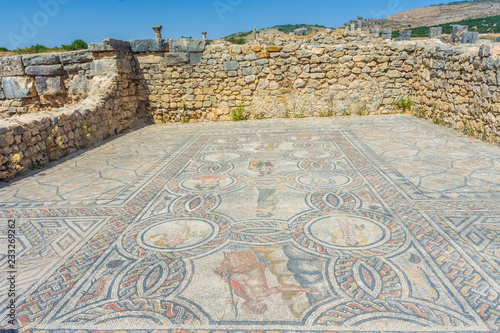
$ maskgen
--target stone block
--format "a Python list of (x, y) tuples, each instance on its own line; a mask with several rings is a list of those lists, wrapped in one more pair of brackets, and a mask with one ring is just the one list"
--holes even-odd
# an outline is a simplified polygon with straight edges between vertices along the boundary
[(119, 40), (108, 38), (104, 38), (102, 43), (93, 43), (88, 45), (88, 50), (91, 51), (95, 52), (110, 51), (131, 51), (130, 43), (126, 41)]
[(68, 90), (74, 95), (79, 95), (86, 94), (88, 91), (88, 86), (89, 82), (87, 78), (83, 75), (81, 74), (76, 74), (78, 75), (74, 75), (72, 79), (68, 81)]
[(25, 71), (27, 75), (36, 76), (46, 76), (61, 75), (65, 73), (64, 69), (62, 65), (38, 65), (36, 66), (29, 66), (25, 68)]
[(38, 93), (45, 96), (52, 95), (56, 95), (64, 92), (61, 77), (48, 77), (40, 76), (35, 78), (35, 86)]
[(380, 37), (380, 29), (378, 28), (372, 28), (371, 27), (370, 32), (373, 36), (377, 38)]
[(278, 52), (282, 50), (282, 46), (272, 45), (268, 45), (270, 46), (266, 46), (266, 51), (269, 52)]
[(126, 59), (101, 59), (99, 60), (94, 60), (91, 64), (91, 70), (93, 75), (104, 75), (118, 73), (131, 73), (131, 67), (130, 62)]
[(169, 42), (169, 47), (171, 52), (203, 52), (205, 48), (206, 44), (206, 40), (200, 39), (180, 38), (182, 39), (170, 39)]
[(465, 32), (462, 34), (461, 43), (468, 44), (473, 44), (477, 42), (479, 38), (479, 32)]
[(292, 32), (294, 32), (294, 35), (307, 35), (307, 28), (298, 28), (300, 29), (296, 29)]
[(61, 63), (59, 55), (54, 53), (48, 53), (46, 54), (23, 55), (22, 57), (23, 65), (26, 67), (30, 66), (47, 65), (56, 65)]
[(183, 65), (190, 62), (190, 57), (189, 53), (185, 52), (170, 52), (164, 54), (165, 62), (167, 66)]
[(201, 52), (197, 52), (195, 53), (190, 53), (190, 64), (193, 65), (197, 65), (201, 63), (202, 58), (202, 54)]
[(130, 44), (132, 52), (160, 52), (169, 50), (169, 44), (168, 40), (162, 39), (141, 39), (139, 40), (130, 40)]
[(382, 38), (385, 40), (391, 40), (392, 38), (392, 28), (384, 28), (382, 31)]
[(442, 27), (431, 27), (429, 33), (429, 38), (434, 38), (442, 34)]
[(22, 77), (18, 76), (12, 77), (2, 77), (2, 85), (4, 92), (6, 98), (14, 99), (21, 98), (26, 98), (36, 96), (36, 92), (34, 82), (34, 78), (25, 76)]
[(240, 67), (239, 63), (236, 61), (227, 61), (225, 62), (224, 63), (224, 70), (227, 71), (235, 71), (239, 69)]
[(22, 61), (22, 56), (10, 56), (6, 57), (0, 57), (0, 76), (13, 76), (24, 75), (24, 67)]
[(93, 58), (92, 52), (86, 50), (83, 50), (79, 51), (74, 51), (62, 53), (59, 56), (62, 64), (66, 66), (67, 65), (71, 64), (80, 63), (90, 62), (94, 59)]
[(411, 38), (412, 30), (400, 30), (399, 35), (399, 40), (402, 41), (407, 41), (411, 40)]
[(468, 27), (469, 26), (463, 25), (452, 25), (452, 33), (450, 41), (451, 43), (455, 43), (460, 42), (462, 37), (463, 33), (467, 31)]

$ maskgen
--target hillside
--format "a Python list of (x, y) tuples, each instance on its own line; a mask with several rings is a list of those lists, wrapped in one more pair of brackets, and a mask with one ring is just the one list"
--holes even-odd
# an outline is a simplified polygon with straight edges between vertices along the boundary
[(485, 1), (462, 2), (431, 6), (410, 10), (395, 14), (384, 19), (377, 19), (367, 20), (366, 26), (375, 26), (401, 28), (428, 26), (434, 26), (461, 21), (500, 15), (500, 0)]

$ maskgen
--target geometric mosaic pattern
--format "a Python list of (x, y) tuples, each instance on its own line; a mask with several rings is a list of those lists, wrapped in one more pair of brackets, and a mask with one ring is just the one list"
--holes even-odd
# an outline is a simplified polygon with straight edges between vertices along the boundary
[[(16, 217), (18, 240), (18, 325), (22, 332), (345, 332), (359, 331), (500, 332), (500, 150), (412, 117), (397, 115), (377, 117), (293, 119), (222, 123), (150, 126), (116, 139), (47, 170), (0, 189), (0, 221)], [(1, 273), (0, 289), (6, 290), (5, 273)], [(7, 260), (3, 252), (0, 263), (3, 272)], [(3, 222), (0, 239), (6, 240)], [(0, 303), (8, 296), (0, 293)]]

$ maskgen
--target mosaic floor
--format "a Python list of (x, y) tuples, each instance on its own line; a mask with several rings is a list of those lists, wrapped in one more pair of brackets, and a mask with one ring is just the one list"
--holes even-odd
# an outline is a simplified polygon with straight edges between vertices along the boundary
[[(17, 321), (21, 332), (169, 332), (415, 332), (500, 332), (500, 149), (409, 116), (368, 117), (325, 118), (150, 126), (123, 136), (40, 173), (0, 188), (0, 240), (7, 245), (7, 219), (16, 219), (17, 247)], [(0, 304), (7, 304), (7, 251), (1, 250)], [(0, 327), (5, 327), (6, 309), (2, 306)]]

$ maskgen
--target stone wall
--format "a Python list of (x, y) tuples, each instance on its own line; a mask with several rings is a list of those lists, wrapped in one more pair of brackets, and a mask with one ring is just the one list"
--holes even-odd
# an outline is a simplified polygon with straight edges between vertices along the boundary
[(28, 113), (34, 113), (70, 104), (74, 104), (87, 97), (90, 78), (90, 69), (93, 58), (92, 52), (86, 51), (75, 51), (73, 52), (0, 57), (0, 119), (16, 116)]
[(310, 37), (285, 36), (263, 39), (244, 45), (222, 43), (209, 45), (203, 39), (145, 40), (122, 41), (106, 39), (101, 43), (89, 45), (89, 51), (55, 54), (0, 58), (3, 108), (0, 113), (5, 119), (0, 121), (0, 178), (10, 178), (22, 169), (49, 161), (99, 141), (134, 125), (138, 117), (143, 116), (157, 123), (230, 120), (239, 112), (243, 118), (257, 118), (382, 114), (406, 111), (495, 144), (500, 144), (500, 77), (498, 71), (500, 61), (495, 54), (499, 44), (486, 43), (464, 46), (446, 44), (437, 39), (422, 41), (386, 41), (361, 31), (340, 32), (332, 31)]
[[(40, 76), (44, 78), (55, 78), (65, 85), (61, 94), (66, 103), (72, 99), (71, 85), (80, 74), (87, 79), (85, 93), (81, 95), (78, 103), (66, 105), (35, 113), (29, 112), (0, 120), (0, 179), (8, 179), (23, 171), (45, 164), (80, 149), (94, 144), (135, 125), (138, 106), (136, 91), (131, 64), (132, 60), (130, 53), (120, 51), (90, 52), (94, 60), (89, 63), (75, 63), (67, 66), (84, 67), (70, 75), (71, 69), (60, 70), (60, 65), (42, 65), (49, 68), (37, 67), (36, 73), (51, 73), (51, 76)], [(9, 83), (14, 82), (13, 86), (18, 92), (13, 102), (24, 103), (43, 100), (42, 89), (53, 89), (53, 87), (45, 88), (41, 87), (36, 75), (33, 79), (28, 65), (24, 75), (19, 71), (20, 76), (12, 76), (12, 69), (9, 76), (2, 77), (3, 88), (7, 98), (11, 97)], [(27, 92), (33, 96), (24, 97), (20, 95), (19, 91)], [(19, 58), (15, 57), (12, 63), (20, 67)], [(68, 55), (78, 57), (86, 52), (82, 52)], [(55, 66), (59, 68), (55, 73)]]

